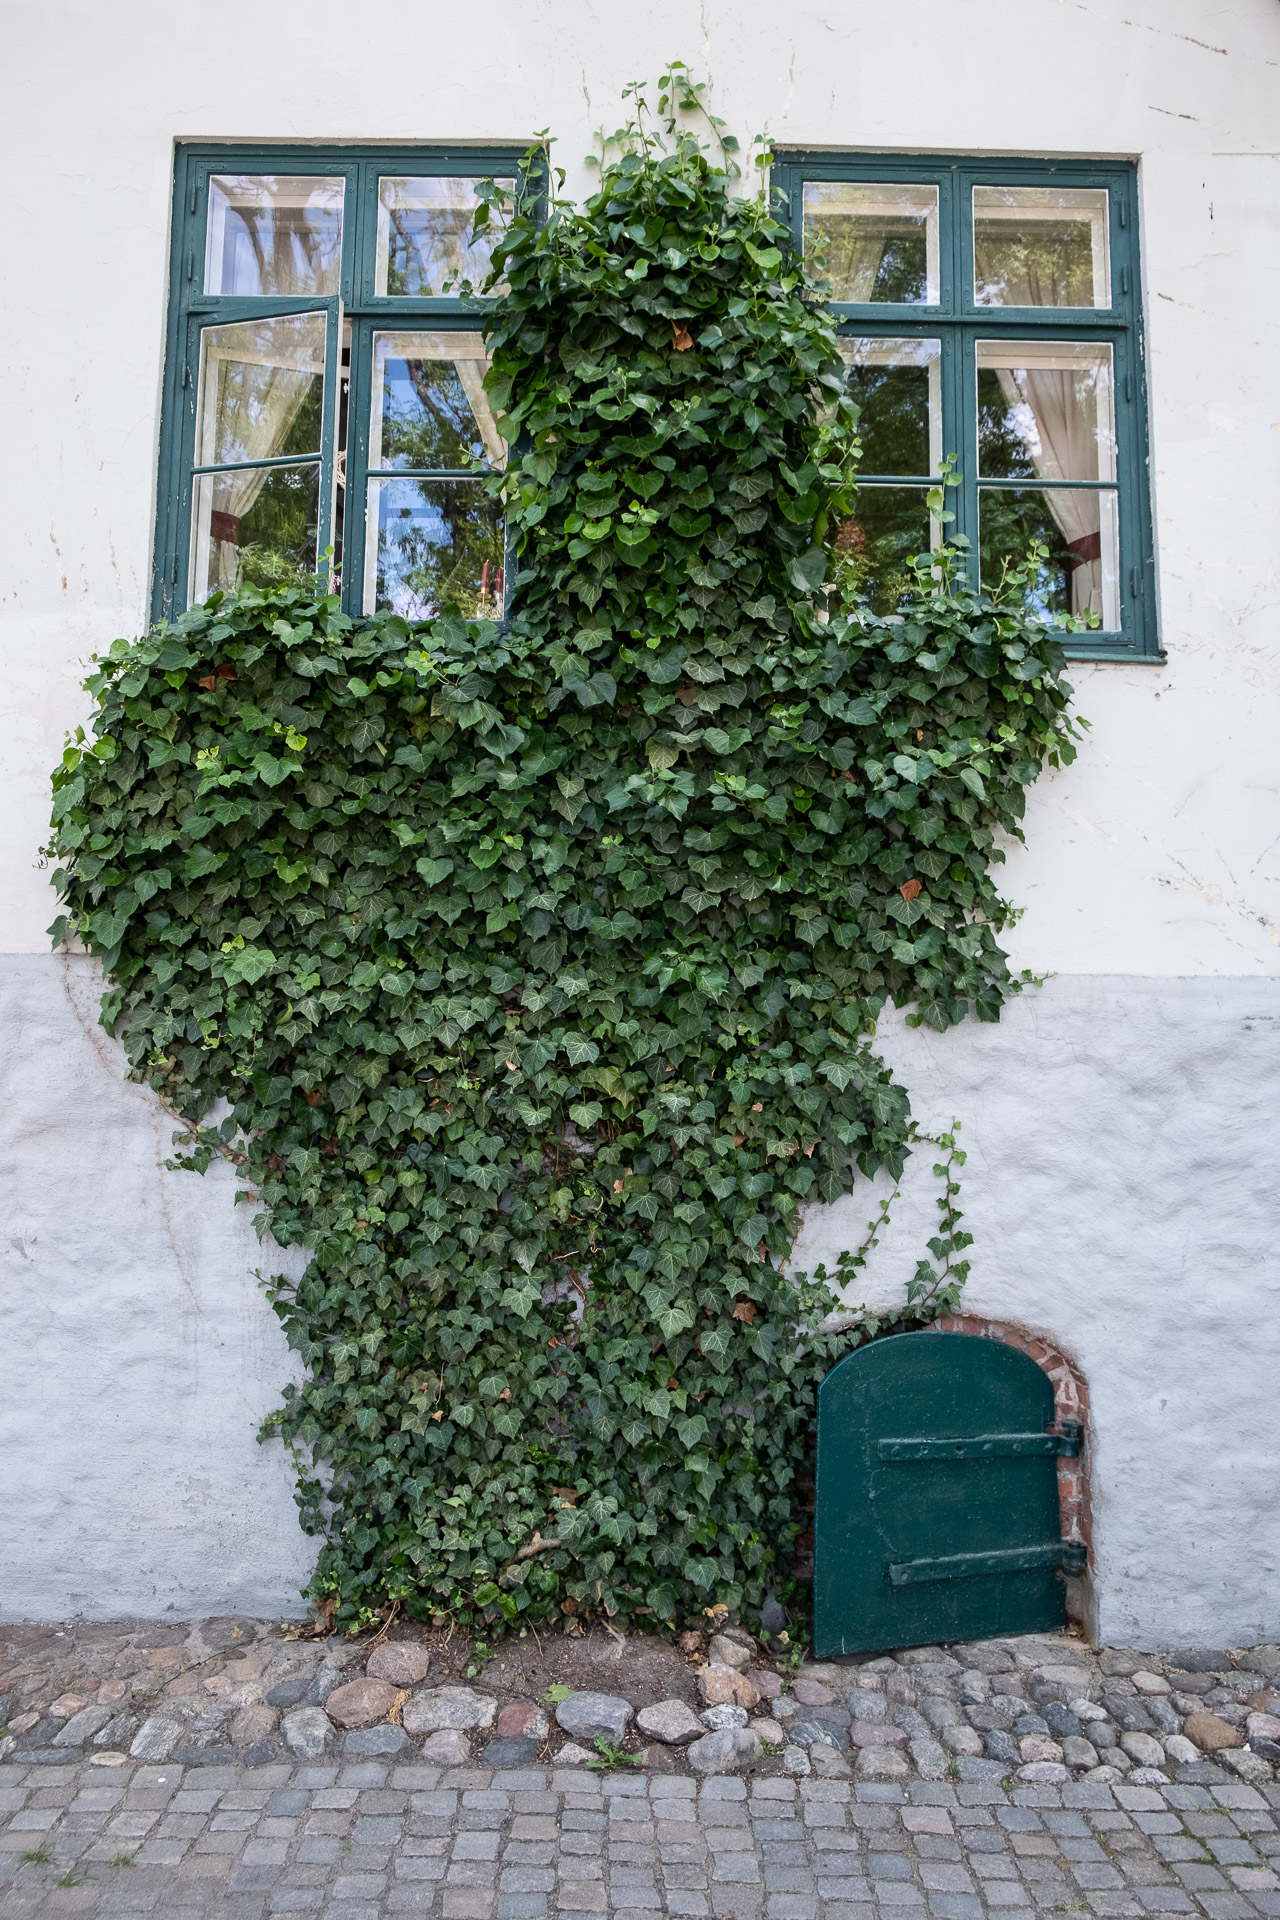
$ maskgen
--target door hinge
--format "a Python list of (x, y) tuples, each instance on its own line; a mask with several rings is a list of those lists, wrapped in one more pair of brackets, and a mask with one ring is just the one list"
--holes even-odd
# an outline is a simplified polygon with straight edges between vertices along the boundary
[(1084, 1572), (1087, 1564), (1087, 1549), (1081, 1541), (1058, 1540), (1028, 1546), (889, 1564), (886, 1571), (890, 1585), (897, 1587), (1060, 1566), (1066, 1574), (1074, 1576)]
[(1076, 1455), (1081, 1451), (1082, 1423), (1064, 1421), (1058, 1423), (1063, 1431), (1055, 1433), (999, 1433), (960, 1438), (885, 1438), (878, 1442), (878, 1457), (885, 1461), (956, 1460), (1037, 1455)]

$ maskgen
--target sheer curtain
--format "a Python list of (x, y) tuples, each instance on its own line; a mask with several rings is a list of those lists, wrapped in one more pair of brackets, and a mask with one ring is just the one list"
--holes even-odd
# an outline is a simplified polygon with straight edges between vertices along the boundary
[[(981, 342), (978, 363), (994, 366), (1012, 425), (1038, 477), (1043, 481), (1115, 479), (1115, 459), (1110, 348), (1084, 343), (1021, 343), (1008, 349)], [(1091, 491), (1058, 489), (1047, 485), (1044, 497), (1072, 555), (1071, 600), (1074, 614), (1094, 610), (1106, 625), (1114, 622), (1114, 496)]]

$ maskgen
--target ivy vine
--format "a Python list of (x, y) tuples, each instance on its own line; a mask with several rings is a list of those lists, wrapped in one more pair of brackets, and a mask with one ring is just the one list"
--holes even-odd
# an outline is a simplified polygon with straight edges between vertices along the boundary
[[(694, 91), (678, 69), (664, 78), (655, 132), (640, 94), (585, 207), (514, 208), (493, 262), (511, 290), (491, 313), (489, 390), (514, 452), (502, 488), (520, 564), (508, 621), (351, 619), (321, 584), (223, 594), (96, 662), (92, 740), (79, 733), (56, 772), (53, 839), (64, 917), (109, 975), (102, 1019), (183, 1126), (183, 1166), (234, 1159), (263, 1232), (309, 1250), (303, 1278), (270, 1289), (301, 1371), (269, 1425), (296, 1453), (302, 1521), (322, 1538), (313, 1594), (350, 1626), (398, 1599), (408, 1613), (496, 1621), (603, 1612), (658, 1623), (689, 1619), (713, 1597), (740, 1613), (788, 1580), (816, 1379), (876, 1322), (831, 1331), (832, 1286), (785, 1270), (802, 1211), (884, 1168), (897, 1177), (915, 1137), (907, 1098), (871, 1045), (888, 1001), (941, 1030), (972, 1013), (993, 1020), (1015, 985), (996, 937), (1009, 915), (992, 876), (1038, 772), (1073, 755), (1061, 650), (1012, 576), (998, 601), (971, 588), (954, 549), (922, 556), (896, 618), (874, 618), (841, 581), (839, 528), (852, 516), (856, 421), (823, 292), (761, 197), (737, 198), (734, 162), (685, 130)], [(940, 1138), (943, 1222), (894, 1325), (918, 1324), (955, 1300), (964, 1271), (952, 1134)]]

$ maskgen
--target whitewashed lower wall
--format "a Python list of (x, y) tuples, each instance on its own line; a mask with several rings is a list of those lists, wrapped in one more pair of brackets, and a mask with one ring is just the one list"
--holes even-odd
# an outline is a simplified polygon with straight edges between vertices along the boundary
[[(966, 1308), (1045, 1331), (1079, 1362), (1092, 1393), (1095, 1592), (1101, 1638), (1132, 1645), (1243, 1645), (1280, 1637), (1280, 1265), (1275, 1248), (1276, 1122), (1280, 1109), (1280, 980), (1061, 977), (1017, 1000), (997, 1027), (973, 1023), (942, 1037), (886, 1021), (880, 1039), (928, 1127), (963, 1119), (965, 1221), (976, 1237)], [(0, 1418), (0, 1618), (296, 1611), (315, 1547), (299, 1533), (284, 1450), (253, 1438), (289, 1371), (291, 1358), (253, 1274), (281, 1268), (285, 1255), (259, 1245), (228, 1168), (197, 1177), (163, 1170), (172, 1127), (147, 1092), (124, 1082), (119, 1051), (96, 1026), (97, 970), (84, 958), (23, 956), (0, 961), (3, 1277), (6, 1364)], [(887, 1304), (900, 1294), (936, 1218), (930, 1153), (915, 1161), (858, 1296)], [(810, 1213), (796, 1262), (809, 1267), (859, 1239), (873, 1203), (866, 1186), (842, 1204)]]
[(219, 1164), (204, 1177), (163, 1170), (175, 1126), (147, 1090), (125, 1081), (122, 1052), (95, 1023), (102, 978), (89, 959), (58, 955), (0, 959), (0, 1314), (5, 1357), (0, 1413), (0, 1619), (299, 1612), (316, 1547), (299, 1529), (287, 1459), (279, 1443), (257, 1444), (256, 1426), (277, 1401), (293, 1358), (253, 1273), (284, 1270), (289, 1256), (257, 1240), (248, 1206), (234, 1207), (235, 1171)]
[[(1103, 1643), (1137, 1646), (1240, 1646), (1280, 1637), (1280, 1260), (1277, 1254), (1277, 1120), (1280, 1116), (1280, 980), (1063, 976), (1016, 999), (997, 1026), (972, 1022), (945, 1035), (884, 1021), (878, 1043), (910, 1091), (916, 1120), (935, 1133), (959, 1116), (967, 1159), (959, 1202), (975, 1241), (964, 1311), (1029, 1326), (1062, 1346), (1081, 1369), (1090, 1392), (1096, 1630)], [(900, 1199), (849, 1305), (897, 1301), (938, 1221), (934, 1153), (925, 1148), (909, 1164)], [(861, 1240), (873, 1211), (866, 1187), (832, 1207), (811, 1210), (793, 1264), (807, 1270)]]

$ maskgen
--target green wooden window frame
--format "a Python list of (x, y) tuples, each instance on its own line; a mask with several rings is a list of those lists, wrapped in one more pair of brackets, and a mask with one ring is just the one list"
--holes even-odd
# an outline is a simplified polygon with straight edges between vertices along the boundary
[[(983, 493), (1011, 484), (978, 476), (978, 346), (981, 341), (1105, 342), (1111, 349), (1116, 452), (1115, 482), (1075, 482), (1115, 496), (1119, 532), (1118, 625), (1065, 638), (1065, 650), (1072, 658), (1160, 662), (1149, 474), (1145, 349), (1143, 338), (1136, 168), (1131, 162), (854, 154), (790, 150), (778, 152), (771, 177), (775, 206), (800, 248), (804, 239), (804, 189), (807, 182), (853, 182), (936, 188), (938, 197), (937, 301), (929, 303), (833, 302), (842, 334), (941, 341), (941, 434), (943, 451), (954, 456), (961, 480), (946, 496), (955, 518), (951, 531), (967, 536), (975, 575), (979, 559), (979, 516)], [(1106, 189), (1111, 307), (1019, 307), (978, 304), (974, 289), (973, 196), (974, 187)]]
[[(210, 326), (302, 314), (325, 315), (325, 376), (315, 548), (321, 553), (331, 543), (340, 489), (344, 498), (341, 595), (344, 608), (357, 614), (364, 606), (365, 518), (370, 471), (369, 423), (374, 337), (378, 330), (402, 328), (440, 333), (478, 331), (486, 303), (447, 296), (380, 296), (375, 293), (379, 180), (386, 176), (515, 177), (523, 190), (541, 194), (543, 179), (531, 176), (528, 151), (520, 146), (424, 146), (233, 144), (180, 142), (176, 147), (166, 363), (163, 382), (152, 600), (153, 618), (171, 617), (186, 606), (191, 565), (194, 490), (198, 480), (196, 407), (202, 338)], [(329, 297), (213, 295), (204, 292), (210, 180), (216, 175), (322, 176), (344, 182), (344, 205), (338, 291)], [(398, 478), (460, 479), (467, 469), (396, 468)], [(235, 463), (244, 468), (300, 464), (298, 455)], [(346, 445), (340, 460), (338, 441), (345, 428)]]

